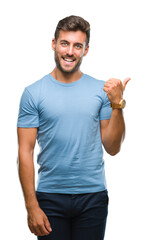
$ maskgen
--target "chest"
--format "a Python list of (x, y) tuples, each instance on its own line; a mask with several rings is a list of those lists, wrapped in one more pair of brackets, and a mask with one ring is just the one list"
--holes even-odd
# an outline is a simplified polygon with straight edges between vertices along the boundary
[(98, 91), (86, 91), (83, 89), (75, 89), (71, 88), (67, 87), (69, 88), (59, 88), (46, 92), (42, 98), (39, 105), (39, 115), (42, 120), (49, 120), (51, 121), (57, 119), (65, 118), (72, 119), (93, 117), (94, 118), (98, 118), (100, 109), (101, 109), (102, 103), (101, 97), (99, 95)]

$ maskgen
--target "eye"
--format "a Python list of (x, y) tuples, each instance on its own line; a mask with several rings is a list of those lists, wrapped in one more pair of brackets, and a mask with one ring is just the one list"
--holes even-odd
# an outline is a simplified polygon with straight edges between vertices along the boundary
[(66, 42), (62, 42), (61, 45), (63, 46), (67, 46), (67, 43)]
[(81, 49), (82, 47), (82, 46), (78, 44), (74, 46), (78, 49)]

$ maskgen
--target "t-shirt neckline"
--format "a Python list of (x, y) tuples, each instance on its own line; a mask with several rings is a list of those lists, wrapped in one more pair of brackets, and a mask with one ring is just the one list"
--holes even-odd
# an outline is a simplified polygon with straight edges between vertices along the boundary
[(49, 73), (49, 76), (52, 81), (57, 84), (60, 85), (67, 87), (70, 87), (76, 85), (80, 82), (81, 82), (82, 78), (83, 79), (85, 75), (84, 72), (81, 77), (77, 80), (71, 83), (63, 83), (57, 80)]

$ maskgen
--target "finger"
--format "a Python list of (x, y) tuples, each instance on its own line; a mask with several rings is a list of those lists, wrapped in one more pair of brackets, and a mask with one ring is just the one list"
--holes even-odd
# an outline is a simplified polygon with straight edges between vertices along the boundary
[(44, 219), (44, 223), (46, 228), (49, 233), (50, 231), (51, 233), (52, 229), (47, 217)]
[(109, 87), (107, 88), (112, 87), (110, 88), (114, 87), (117, 87), (120, 83), (122, 85), (121, 81), (118, 79), (114, 79), (112, 80), (113, 79), (109, 80), (106, 82), (105, 81), (104, 87)]
[(132, 78), (126, 78), (125, 80), (124, 78), (123, 85), (123, 86), (124, 91), (127, 84), (131, 79)]
[(105, 82), (108, 83), (112, 84), (113, 82), (113, 84), (117, 84), (117, 83), (122, 81), (119, 79), (114, 78), (111, 78)]
[(42, 234), (42, 233), (39, 228), (33, 227), (31, 228), (31, 232), (35, 234), (37, 236), (41, 236)]
[(39, 227), (39, 229), (41, 233), (42, 237), (43, 235), (47, 235), (51, 232), (47, 230), (44, 225), (43, 225)]
[(50, 233), (45, 227), (43, 223), (42, 225), (38, 225), (32, 226), (30, 230), (32, 230), (30, 231), (36, 235), (36, 236), (40, 236), (47, 235)]
[(108, 93), (108, 89), (109, 88), (105, 87), (102, 89), (107, 93)]
[[(112, 86), (112, 82), (106, 82), (104, 85), (104, 87), (108, 87)], [(113, 84), (114, 84), (114, 83), (113, 82)]]

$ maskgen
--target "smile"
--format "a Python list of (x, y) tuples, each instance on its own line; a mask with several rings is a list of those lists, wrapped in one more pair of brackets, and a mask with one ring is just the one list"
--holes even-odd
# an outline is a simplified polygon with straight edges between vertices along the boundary
[(64, 61), (69, 62), (74, 62), (76, 60), (71, 58), (62, 57)]

